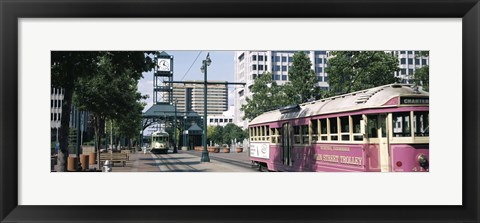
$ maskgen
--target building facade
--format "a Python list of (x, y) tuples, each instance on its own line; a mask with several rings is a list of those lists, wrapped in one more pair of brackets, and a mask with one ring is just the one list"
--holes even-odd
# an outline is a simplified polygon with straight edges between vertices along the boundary
[[(58, 131), (61, 126), (61, 122), (62, 108), (64, 97), (64, 89), (55, 88), (51, 87), (51, 105), (50, 109), (51, 119), (50, 123), (51, 131), (51, 142), (58, 142)], [(75, 108), (71, 108), (69, 123), (70, 128), (77, 128), (77, 124), (76, 119), (79, 114), (80, 116), (79, 124), (81, 132), (85, 132), (87, 128), (88, 122), (88, 112), (80, 111), (79, 113)]]
[(230, 123), (234, 123), (234, 106), (230, 106), (228, 110), (224, 112), (220, 115), (207, 115), (207, 126), (223, 126), (223, 127)]
[[(240, 110), (241, 106), (246, 103), (246, 98), (252, 95), (251, 90), (255, 80), (258, 76), (268, 72), (272, 74), (272, 79), (280, 85), (288, 82), (288, 70), (292, 63), (293, 54), (299, 51), (236, 51), (234, 61), (235, 70), (234, 79), (235, 82), (244, 82), (247, 84), (243, 87), (235, 87), (234, 106), (235, 106), (234, 115), (234, 123), (246, 129), (248, 124), (247, 120), (243, 120), (244, 113)], [(400, 71), (392, 74), (400, 78), (401, 82), (406, 83), (413, 83), (413, 73), (419, 68), (429, 64), (429, 56), (420, 56), (420, 51), (385, 51), (392, 53), (398, 57)], [(328, 60), (331, 56), (329, 51), (304, 51), (310, 59), (312, 64), (311, 69), (315, 71), (319, 86), (324, 89), (328, 89), (328, 73), (325, 72), (325, 69), (328, 65)]]
[[(187, 84), (179, 84), (177, 83), (173, 85), (173, 101), (177, 103), (177, 109), (187, 111), (193, 111), (197, 112), (200, 116), (204, 115), (204, 81), (187, 81), (190, 82), (197, 82), (199, 83)], [(228, 110), (228, 91), (227, 84), (209, 84), (207, 87), (207, 115), (222, 115), (223, 112)]]

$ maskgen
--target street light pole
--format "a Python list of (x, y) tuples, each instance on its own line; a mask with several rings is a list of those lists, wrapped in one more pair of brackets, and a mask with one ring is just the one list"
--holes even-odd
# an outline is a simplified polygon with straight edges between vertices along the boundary
[(201, 70), (204, 74), (204, 108), (203, 129), (203, 139), (202, 137), (203, 145), (203, 149), (202, 153), (201, 162), (210, 162), (209, 155), (207, 149), (207, 67), (211, 64), (211, 60), (209, 56), (209, 53), (207, 53), (207, 56), (205, 60), (203, 60), (203, 66), (202, 64)]
[(173, 153), (178, 153), (177, 144), (177, 138), (176, 140), (177, 134), (177, 100), (175, 100), (175, 106), (174, 104), (175, 112), (174, 129), (174, 133), (173, 142), (174, 144)]
[(183, 146), (184, 147), (188, 146), (186, 144), (186, 123), (187, 117), (185, 113), (184, 120), (183, 131), (182, 136), (183, 136), (182, 150), (184, 150)]

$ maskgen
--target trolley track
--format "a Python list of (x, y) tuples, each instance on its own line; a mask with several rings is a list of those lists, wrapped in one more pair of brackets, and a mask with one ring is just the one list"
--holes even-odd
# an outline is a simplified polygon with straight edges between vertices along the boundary
[(161, 172), (197, 172), (200, 171), (196, 169), (190, 165), (183, 162), (179, 159), (170, 155), (171, 154), (151, 154), (155, 157), (158, 158), (159, 164), (159, 168)]
[[(232, 159), (230, 159), (222, 157), (214, 156), (210, 155), (209, 158), (216, 161), (225, 163), (240, 167), (252, 169), (252, 165), (249, 163), (247, 163), (240, 161)], [(198, 154), (194, 152), (189, 153), (189, 154), (194, 155), (198, 157), (201, 157), (201, 154)]]

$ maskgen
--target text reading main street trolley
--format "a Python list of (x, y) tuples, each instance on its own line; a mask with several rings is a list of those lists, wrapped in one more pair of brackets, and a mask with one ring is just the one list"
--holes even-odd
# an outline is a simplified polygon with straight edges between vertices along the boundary
[(362, 171), (385, 172), (424, 172), (429, 171), (429, 94), (414, 86), (402, 84), (391, 84), (298, 105), (294, 105), (267, 112), (253, 119), (249, 126), (250, 140), (250, 159), (261, 168), (276, 171)]

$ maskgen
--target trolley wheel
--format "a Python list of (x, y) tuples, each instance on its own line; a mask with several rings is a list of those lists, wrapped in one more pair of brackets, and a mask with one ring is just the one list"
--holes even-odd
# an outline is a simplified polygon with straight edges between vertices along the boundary
[(257, 164), (259, 165), (259, 172), (267, 172), (268, 170), (267, 166), (262, 163)]

